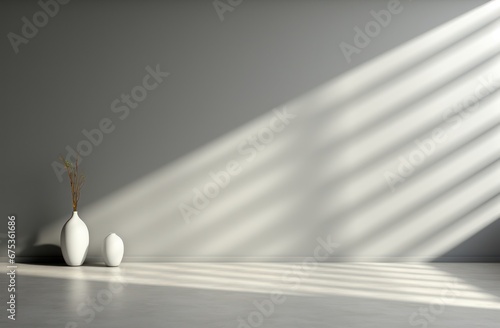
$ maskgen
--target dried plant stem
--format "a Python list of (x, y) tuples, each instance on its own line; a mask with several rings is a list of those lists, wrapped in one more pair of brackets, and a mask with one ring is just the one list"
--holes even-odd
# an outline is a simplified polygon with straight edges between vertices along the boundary
[(79, 172), (79, 167), (78, 165), (79, 159), (77, 158), (74, 164), (66, 159), (62, 156), (60, 156), (60, 160), (63, 164), (66, 169), (70, 183), (72, 198), (73, 211), (77, 211), (78, 207), (78, 203), (80, 198), (80, 193), (82, 188), (85, 181), (85, 176)]

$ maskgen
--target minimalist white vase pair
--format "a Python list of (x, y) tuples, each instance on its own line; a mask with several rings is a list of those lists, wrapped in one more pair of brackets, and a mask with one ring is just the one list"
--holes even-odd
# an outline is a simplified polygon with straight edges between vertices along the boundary
[[(72, 216), (65, 224), (62, 229), (60, 240), (63, 257), (67, 265), (72, 266), (81, 266), (85, 260), (88, 252), (89, 242), (89, 232), (87, 227), (83, 221), (79, 218), (77, 211), (74, 211)], [(124, 245), (122, 240), (118, 235), (111, 233), (105, 238), (102, 249), (102, 255), (107, 266), (118, 266), (122, 260), (124, 252)]]

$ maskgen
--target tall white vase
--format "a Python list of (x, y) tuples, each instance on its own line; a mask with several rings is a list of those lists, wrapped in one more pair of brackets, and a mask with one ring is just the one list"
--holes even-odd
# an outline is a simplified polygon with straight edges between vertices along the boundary
[(72, 216), (65, 224), (62, 229), (60, 239), (62, 254), (67, 265), (72, 266), (78, 266), (82, 265), (86, 258), (89, 245), (89, 232), (87, 227), (83, 221), (79, 217), (77, 211), (74, 211)]
[(104, 240), (102, 250), (102, 254), (105, 262), (107, 266), (115, 267), (119, 265), (123, 259), (124, 251), (124, 244), (122, 240), (119, 236), (114, 233), (110, 233)]

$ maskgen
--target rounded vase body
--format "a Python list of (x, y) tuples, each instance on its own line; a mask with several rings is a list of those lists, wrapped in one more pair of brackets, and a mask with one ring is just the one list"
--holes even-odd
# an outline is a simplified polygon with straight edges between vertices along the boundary
[(62, 229), (60, 241), (63, 257), (67, 265), (72, 266), (79, 266), (83, 264), (87, 255), (89, 244), (89, 232), (87, 227), (83, 221), (79, 217), (77, 211), (74, 211), (72, 216), (65, 224)]
[(110, 233), (104, 240), (102, 250), (102, 254), (106, 265), (113, 267), (119, 266), (123, 258), (124, 252), (124, 244), (122, 240), (119, 236), (114, 233)]

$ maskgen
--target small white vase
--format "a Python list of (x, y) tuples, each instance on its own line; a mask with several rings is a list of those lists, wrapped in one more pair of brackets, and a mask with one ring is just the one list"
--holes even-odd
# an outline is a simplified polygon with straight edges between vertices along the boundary
[(77, 211), (74, 211), (72, 216), (65, 224), (62, 229), (60, 239), (62, 254), (67, 265), (72, 266), (78, 266), (82, 265), (86, 258), (89, 245), (89, 232), (87, 227), (83, 221), (79, 217)]
[(102, 254), (105, 262), (107, 266), (114, 267), (119, 266), (123, 258), (124, 252), (124, 244), (122, 240), (119, 236), (114, 233), (110, 233), (104, 240), (102, 250)]

